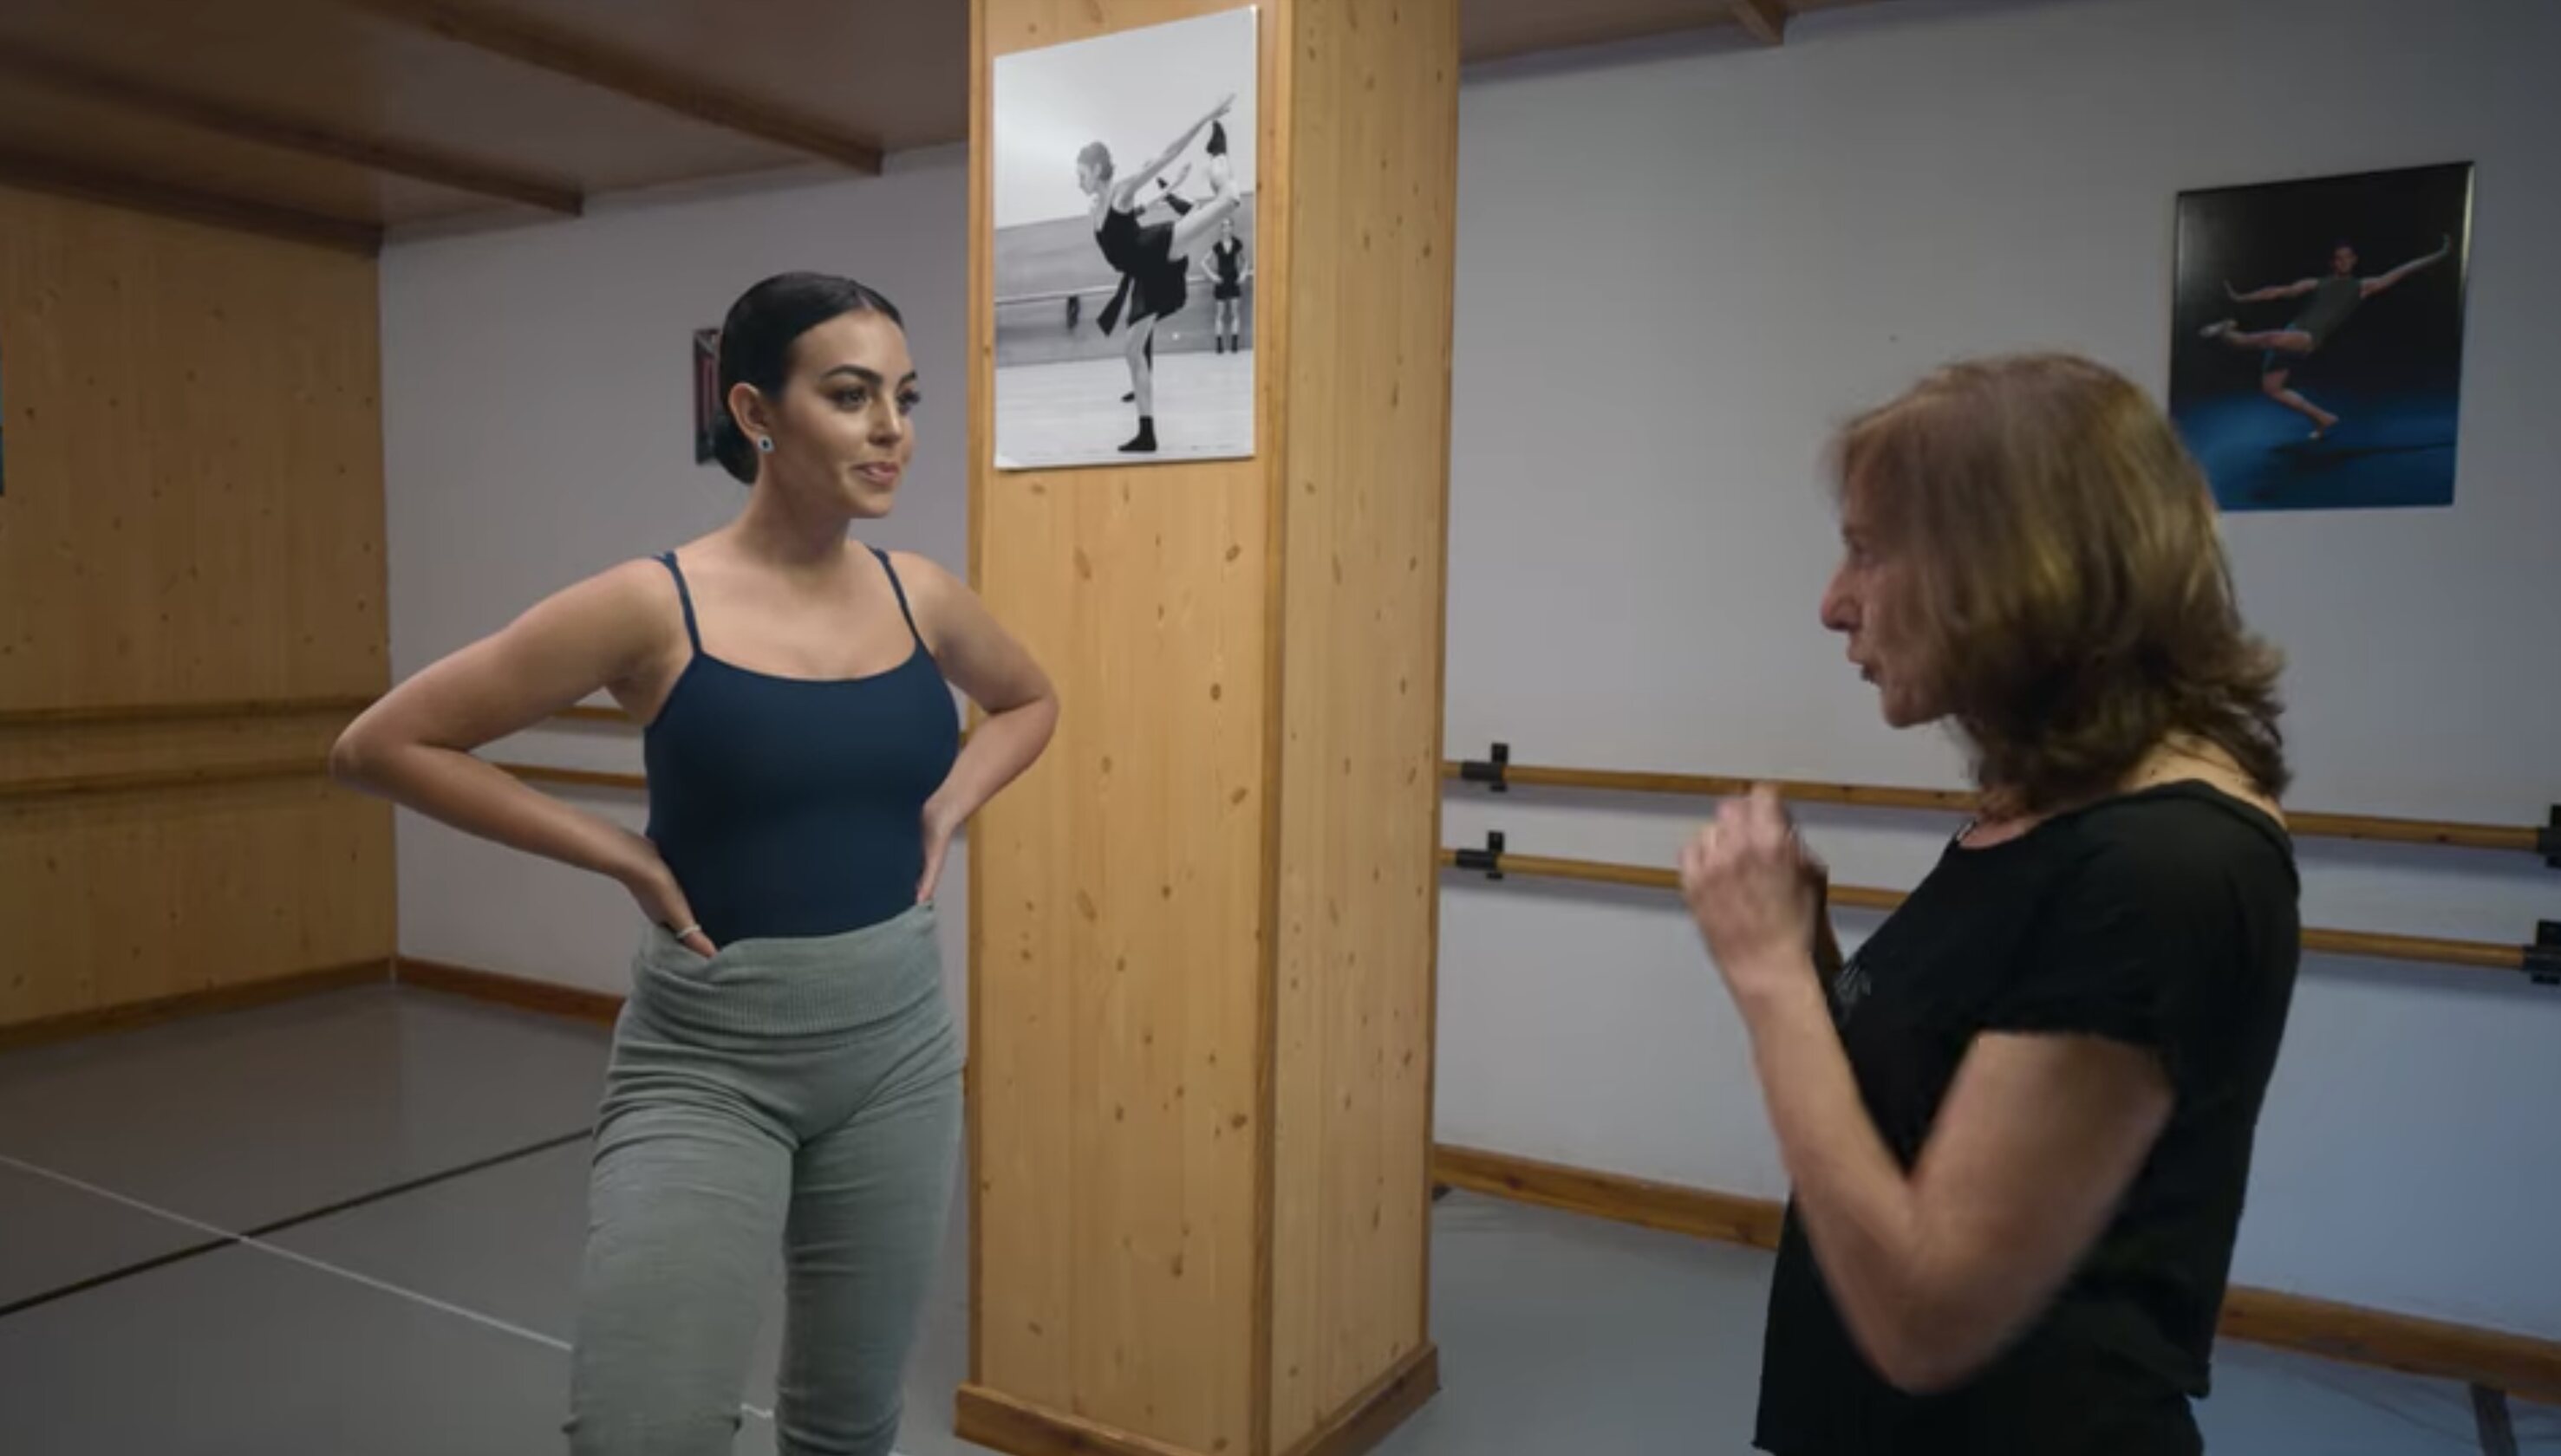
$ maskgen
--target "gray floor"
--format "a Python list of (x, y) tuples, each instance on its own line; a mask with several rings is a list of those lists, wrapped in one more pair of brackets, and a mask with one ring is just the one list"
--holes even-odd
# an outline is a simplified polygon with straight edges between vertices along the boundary
[[(0, 1311), (89, 1278), (102, 1282), (0, 1315), (0, 1452), (24, 1456), (557, 1453), (583, 1202), (586, 1127), (604, 1056), (600, 1030), (414, 991), (380, 987), (0, 1056)], [(1434, 1329), (1443, 1351), (1445, 1392), (1385, 1444), (1386, 1456), (1589, 1452), (1745, 1453), (1768, 1258), (1751, 1251), (1454, 1195), (1439, 1207)], [(2227, 1344), (2202, 1419), (2215, 1452), (2445, 1456), (2479, 1450), (2468, 1393), (2458, 1386)], [(949, 1393), (964, 1372), (966, 1302), (957, 1225), (910, 1377), (906, 1456), (959, 1456), (979, 1450), (951, 1436)], [(2515, 1405), (2519, 1450), (2561, 1456), (2561, 1409)], [(747, 1399), (769, 1408), (777, 1329), (768, 1327)], [(770, 1420), (750, 1415), (737, 1449), (771, 1452)], [(301, 1215), (421, 1180), (436, 1180), (316, 1218)], [(230, 1236), (291, 1220), (249, 1243)]]

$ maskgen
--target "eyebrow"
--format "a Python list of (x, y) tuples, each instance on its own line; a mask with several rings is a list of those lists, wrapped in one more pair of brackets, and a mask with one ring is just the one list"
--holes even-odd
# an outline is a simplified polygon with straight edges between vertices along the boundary
[[(884, 375), (859, 365), (845, 364), (834, 367), (821, 376), (822, 380), (841, 374), (851, 375), (866, 383), (876, 387), (884, 383)], [(916, 383), (919, 377), (916, 371), (911, 370), (901, 380), (902, 386)]]

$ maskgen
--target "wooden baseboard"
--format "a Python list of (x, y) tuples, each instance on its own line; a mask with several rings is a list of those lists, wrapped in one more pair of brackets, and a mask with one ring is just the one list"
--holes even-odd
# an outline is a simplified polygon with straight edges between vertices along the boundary
[(1437, 1183), (1489, 1196), (1769, 1250), (1778, 1246), (1784, 1211), (1779, 1203), (1570, 1167), (1442, 1144), (1434, 1151), (1433, 1176)]
[(402, 984), (427, 988), (481, 1001), (610, 1026), (617, 1018), (624, 1000), (618, 995), (523, 978), (406, 956), (396, 957), (395, 979)]
[[(2244, 1286), (2228, 1292), (2220, 1331), (2225, 1337), (2417, 1375), (2487, 1386), (2540, 1401), (2561, 1401), (2561, 1343)], [(1776, 1247), (1784, 1207), (1774, 1202), (1555, 1165), (1475, 1149), (1442, 1146), (1435, 1149), (1434, 1179), (1451, 1187), (1585, 1214), (1770, 1249)]]
[(1207, 1456), (1203, 1454), (1079, 1417), (1056, 1412), (975, 1384), (963, 1383), (955, 1395), (955, 1433), (963, 1440), (1014, 1456)]
[[(962, 1384), (955, 1397), (955, 1433), (964, 1440), (1015, 1456), (1205, 1456), (1199, 1452), (1043, 1407), (975, 1384)], [(1374, 1448), (1440, 1390), (1438, 1347), (1425, 1344), (1290, 1450), (1289, 1456), (1360, 1456)]]
[(212, 988), (108, 1008), (66, 1014), (0, 1027), (0, 1051), (130, 1029), (157, 1023), (247, 1009), (340, 989), (386, 981), (391, 976), (388, 957), (284, 975), (255, 982)]
[(1340, 1412), (1292, 1449), (1289, 1456), (1359, 1456), (1374, 1449), (1441, 1389), (1438, 1347), (1427, 1342), (1354, 1399)]

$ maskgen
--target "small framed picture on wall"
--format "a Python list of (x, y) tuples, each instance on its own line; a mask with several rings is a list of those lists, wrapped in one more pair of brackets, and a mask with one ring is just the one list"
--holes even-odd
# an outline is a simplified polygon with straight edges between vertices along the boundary
[(725, 405), (718, 386), (718, 353), (720, 330), (713, 328), (695, 330), (692, 335), (692, 373), (693, 389), (694, 460), (698, 465), (712, 462), (715, 458), (714, 427)]

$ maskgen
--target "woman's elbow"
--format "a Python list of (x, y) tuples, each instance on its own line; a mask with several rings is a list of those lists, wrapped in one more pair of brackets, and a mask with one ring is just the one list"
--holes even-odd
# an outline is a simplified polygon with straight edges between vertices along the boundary
[(377, 728), (361, 718), (340, 732), (333, 742), (327, 757), (327, 770), (331, 779), (340, 786), (365, 792), (378, 793), (382, 791), (387, 760), (392, 756), (390, 747)]
[(1880, 1377), (1903, 1394), (1922, 1396), (1944, 1393), (1971, 1380), (1993, 1361), (2001, 1344), (1998, 1331), (1980, 1327), (1979, 1317), (1963, 1309), (1924, 1303), (1862, 1340), (1866, 1356)]
[(1967, 1382), (1983, 1368), (1984, 1361), (1925, 1342), (1909, 1342), (1889, 1355), (1881, 1352), (1876, 1361), (1879, 1375), (1896, 1390), (1910, 1396), (1926, 1396), (1944, 1393)]

